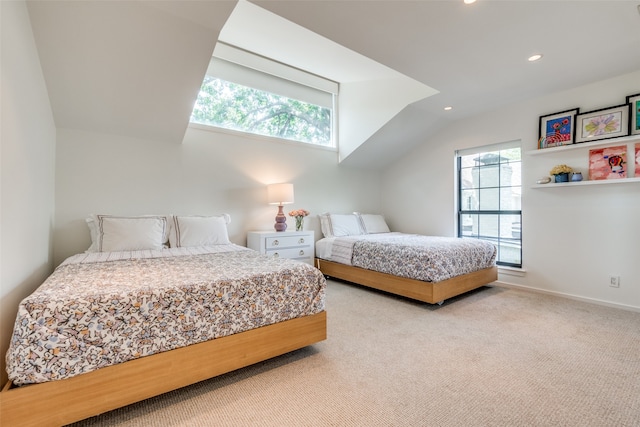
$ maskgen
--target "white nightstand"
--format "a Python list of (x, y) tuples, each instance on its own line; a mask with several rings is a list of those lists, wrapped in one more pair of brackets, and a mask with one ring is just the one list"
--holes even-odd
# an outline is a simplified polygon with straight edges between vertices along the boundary
[(247, 237), (247, 247), (266, 255), (291, 259), (295, 259), (301, 261), (314, 265), (314, 231), (292, 231), (288, 232), (262, 231), (249, 231)]

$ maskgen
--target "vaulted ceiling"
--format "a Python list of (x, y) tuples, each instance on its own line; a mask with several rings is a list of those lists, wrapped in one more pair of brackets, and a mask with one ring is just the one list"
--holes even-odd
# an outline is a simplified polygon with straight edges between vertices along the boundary
[[(478, 0), (475, 4), (465, 5), (462, 0), (422, 1), (384, 0), (252, 0), (257, 5), (437, 90), (438, 94), (408, 105), (344, 161), (345, 165), (380, 168), (452, 122), (511, 103), (639, 70), (640, 66), (640, 15), (637, 1), (596, 0), (576, 1)], [(237, 1), (109, 1), (28, 1), (28, 7), (57, 126), (164, 141), (182, 141), (192, 107), (216, 41)], [(542, 60), (531, 64), (526, 58), (535, 53), (545, 54)], [(452, 111), (442, 109), (451, 104)]]
[(162, 142), (180, 142), (184, 136), (192, 109), (219, 33), (236, 2), (178, 1), (28, 1), (27, 5), (57, 128), (68, 128), (122, 135)]

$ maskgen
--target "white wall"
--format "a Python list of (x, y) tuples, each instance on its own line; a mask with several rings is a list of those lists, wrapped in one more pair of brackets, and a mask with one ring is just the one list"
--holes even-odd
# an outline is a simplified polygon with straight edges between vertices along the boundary
[(0, 4), (1, 26), (1, 84), (2, 90), (0, 156), (1, 160), (0, 227), (0, 329), (1, 383), (6, 382), (5, 357), (19, 302), (36, 288), (52, 270), (52, 245), (51, 240), (54, 205), (55, 126), (25, 3), (21, 1), (0, 3)]
[[(277, 207), (266, 204), (266, 184), (279, 182), (293, 182), (295, 191), (295, 204), (285, 206), (285, 212), (299, 208), (309, 209), (312, 214), (305, 223), (305, 228), (316, 230), (316, 238), (320, 238), (319, 225), (316, 215), (324, 211), (349, 212), (356, 210), (376, 212), (380, 210), (379, 174), (340, 167), (337, 162), (337, 153), (326, 149), (257, 137), (248, 137), (228, 132), (212, 132), (190, 127), (181, 145), (66, 129), (59, 129), (57, 136), (56, 187), (56, 221), (54, 229), (54, 260), (56, 265), (68, 256), (85, 250), (90, 244), (89, 234), (84, 219), (89, 213), (131, 214), (212, 214), (226, 212), (231, 214), (230, 237), (233, 243), (246, 245), (246, 232), (250, 230), (272, 230)], [(294, 221), (288, 217), (288, 226), (293, 227)]]
[[(285, 208), (306, 208), (314, 214), (322, 212), (383, 211), (395, 230), (446, 235), (454, 235), (454, 176), (453, 157), (456, 149), (521, 139), (526, 151), (536, 146), (538, 116), (578, 106), (584, 111), (620, 104), (626, 95), (640, 92), (640, 72), (530, 101), (460, 122), (441, 132), (382, 173), (346, 169), (338, 165), (335, 152), (283, 142), (189, 129), (182, 145), (64, 129), (56, 130), (26, 7), (23, 1), (0, 2), (2, 99), (0, 161), (0, 355), (6, 352), (18, 302), (36, 288), (66, 256), (83, 251), (89, 244), (89, 234), (83, 220), (90, 212), (122, 214), (168, 213), (199, 214), (229, 212), (234, 218), (229, 230), (234, 243), (245, 244), (247, 230), (272, 228), (276, 207), (266, 205), (266, 183), (286, 181), (295, 183), (296, 203)], [(500, 280), (540, 290), (640, 309), (640, 183), (559, 189), (523, 189), (523, 235), (525, 276), (520, 277), (500, 275)], [(524, 155), (524, 183), (532, 183), (556, 161), (554, 157)], [(574, 151), (558, 157), (556, 162), (584, 162)], [(607, 287), (608, 275), (619, 274), (623, 280), (619, 289)], [(306, 224), (320, 236), (318, 222), (313, 216)], [(1, 380), (6, 379), (2, 357)]]
[[(530, 185), (543, 176), (556, 164), (565, 163), (585, 170), (589, 150), (574, 150), (558, 155), (527, 156), (526, 152), (537, 148), (538, 116), (578, 107), (584, 112), (625, 103), (625, 96), (640, 92), (640, 71), (631, 74), (539, 98), (455, 123), (384, 171), (382, 199), (385, 214), (396, 230), (441, 235), (455, 235), (454, 152), (459, 149), (521, 139), (523, 148), (523, 186), (522, 203), (523, 267), (526, 272), (523, 277), (500, 273), (500, 281), (548, 292), (640, 310), (640, 183), (559, 188), (532, 189)], [(621, 275), (621, 288), (608, 287), (610, 274)]]

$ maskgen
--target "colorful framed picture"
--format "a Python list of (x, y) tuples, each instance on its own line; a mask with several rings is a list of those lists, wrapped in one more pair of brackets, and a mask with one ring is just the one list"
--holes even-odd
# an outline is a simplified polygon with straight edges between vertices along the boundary
[(565, 145), (569, 145), (574, 143), (575, 129), (575, 117), (579, 112), (579, 108), (568, 110), (539, 117), (539, 130), (538, 147), (539, 149)]
[(635, 176), (636, 178), (640, 178), (640, 143), (635, 144)]
[(629, 104), (621, 105), (579, 114), (576, 118), (576, 142), (586, 142), (625, 136), (629, 135)]
[(640, 92), (639, 94), (631, 95), (626, 97), (627, 102), (630, 106), (630, 134), (633, 135), (640, 134)]
[(627, 177), (627, 166), (626, 153), (627, 149), (626, 145), (589, 150), (589, 179), (594, 180), (619, 179)]

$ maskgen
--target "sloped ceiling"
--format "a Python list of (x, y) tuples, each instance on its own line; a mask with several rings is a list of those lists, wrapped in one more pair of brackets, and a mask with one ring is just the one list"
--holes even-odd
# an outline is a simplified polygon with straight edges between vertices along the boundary
[(339, 161), (343, 161), (383, 126), (409, 104), (436, 94), (436, 90), (377, 62), (249, 2), (240, 0), (220, 34), (219, 40), (228, 44), (312, 73), (338, 83), (340, 87), (337, 108), (338, 123)]
[[(381, 168), (450, 123), (518, 101), (640, 70), (640, 15), (637, 9), (639, 1), (594, 0), (580, 1), (479, 0), (474, 4), (465, 6), (461, 0), (430, 0), (414, 1), (392, 0), (251, 0), (255, 4), (437, 90), (438, 94), (407, 106), (342, 162), (347, 166)], [(132, 136), (161, 141), (181, 141), (216, 39), (237, 1), (84, 1), (28, 1), (29, 11), (57, 126)], [(527, 57), (534, 53), (544, 53), (543, 60), (528, 64)], [(442, 109), (447, 105), (454, 106), (450, 112)]]
[[(628, 0), (547, 1), (537, 0), (481, 0), (466, 6), (462, 0), (385, 1), (281, 0), (251, 0), (258, 5), (440, 91), (436, 95), (410, 105), (343, 162), (347, 165), (362, 167), (381, 167), (427, 139), (429, 135), (455, 121), (519, 101), (640, 70), (640, 1)], [(545, 54), (541, 61), (529, 63), (526, 58), (535, 53)], [(443, 111), (444, 106), (453, 106), (452, 111)]]
[(28, 8), (57, 128), (69, 128), (129, 136), (159, 141), (181, 143), (191, 112), (219, 33), (235, 5), (235, 1), (157, 1), (29, 1)]

